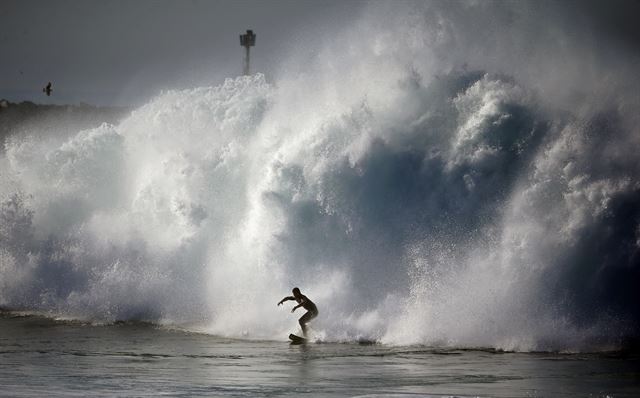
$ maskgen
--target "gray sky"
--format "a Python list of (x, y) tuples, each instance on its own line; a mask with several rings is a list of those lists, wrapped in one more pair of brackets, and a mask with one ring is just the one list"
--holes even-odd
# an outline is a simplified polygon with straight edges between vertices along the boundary
[[(102, 105), (138, 105), (163, 89), (184, 88), (221, 83), (224, 78), (238, 76), (242, 70), (243, 49), (239, 45), (238, 35), (249, 28), (257, 32), (257, 45), (252, 51), (252, 69), (272, 77), (287, 67), (286, 61), (295, 53), (297, 60), (310, 59), (316, 50), (328, 44), (339, 44), (351, 39), (340, 33), (357, 22), (367, 5), (359, 0), (207, 1), (203, 0), (0, 0), (0, 97), (13, 101), (28, 100), (41, 103), (73, 103), (84, 102)], [(460, 63), (470, 62), (475, 51), (486, 58), (495, 58), (495, 69), (513, 62), (517, 65), (506, 72), (536, 71), (534, 64), (554, 63), (556, 70), (565, 70), (564, 80), (581, 77), (586, 67), (593, 63), (598, 71), (610, 69), (617, 63), (631, 69), (630, 57), (637, 61), (640, 50), (640, 25), (636, 20), (640, 12), (640, 0), (593, 1), (571, 0), (547, 1), (537, 0), (532, 2), (514, 1), (479, 2), (435, 1), (436, 14), (426, 17), (426, 22), (447, 31), (447, 23), (439, 24), (439, 14), (457, 23), (451, 46), (456, 46), (464, 58)], [(380, 0), (368, 2), (379, 7), (382, 17), (371, 20), (372, 30), (386, 24), (388, 29), (394, 29), (406, 22), (389, 19), (394, 10), (413, 3)], [(41, 91), (48, 81), (53, 82), (54, 95), (47, 97)], [(444, 48), (443, 59), (456, 49)], [(573, 71), (576, 64), (582, 65), (582, 72)], [(579, 49), (581, 58), (574, 55)]]
[[(317, 40), (309, 40), (308, 48), (311, 52), (325, 34), (348, 25), (356, 18), (363, 4), (355, 1), (268, 1), (141, 0), (135, 1), (112, 0), (0, 0), (0, 97), (13, 101), (30, 100), (40, 103), (73, 103), (84, 102), (103, 105), (136, 105), (163, 89), (192, 87), (207, 84), (218, 84), (226, 77), (235, 77), (242, 72), (243, 49), (239, 45), (238, 35), (249, 28), (257, 32), (257, 45), (252, 51), (252, 70), (273, 74), (292, 47), (300, 45), (301, 38), (316, 33)], [(54, 94), (50, 97), (44, 96), (41, 89), (49, 81), (53, 82)]]

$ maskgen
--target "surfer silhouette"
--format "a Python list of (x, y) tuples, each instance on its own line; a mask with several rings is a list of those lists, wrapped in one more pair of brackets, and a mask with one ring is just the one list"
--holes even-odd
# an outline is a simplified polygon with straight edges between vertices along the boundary
[(49, 81), (47, 85), (44, 89), (43, 87), (43, 92), (46, 93), (47, 96), (50, 96), (52, 91), (52, 83), (50, 82)]
[(301, 293), (299, 288), (296, 287), (292, 289), (293, 296), (288, 296), (283, 298), (277, 305), (279, 306), (285, 302), (285, 301), (294, 300), (299, 304), (295, 306), (291, 309), (292, 314), (297, 308), (302, 307), (308, 311), (299, 319), (299, 323), (302, 329), (303, 334), (306, 338), (307, 330), (306, 324), (318, 315), (318, 310), (315, 304), (304, 295)]

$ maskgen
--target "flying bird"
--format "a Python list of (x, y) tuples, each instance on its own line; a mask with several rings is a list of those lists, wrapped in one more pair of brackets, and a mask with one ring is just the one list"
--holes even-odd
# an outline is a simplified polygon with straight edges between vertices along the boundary
[(43, 87), (43, 92), (46, 93), (47, 96), (50, 96), (52, 91), (52, 83), (50, 82), (49, 81), (47, 85), (44, 89)]

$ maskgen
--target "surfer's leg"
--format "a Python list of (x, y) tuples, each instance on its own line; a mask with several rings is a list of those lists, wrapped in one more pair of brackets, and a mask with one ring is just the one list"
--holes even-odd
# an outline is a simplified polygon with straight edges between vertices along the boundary
[(306, 338), (306, 323), (308, 323), (314, 316), (313, 312), (309, 311), (308, 311), (299, 319), (299, 323), (302, 329), (303, 334)]

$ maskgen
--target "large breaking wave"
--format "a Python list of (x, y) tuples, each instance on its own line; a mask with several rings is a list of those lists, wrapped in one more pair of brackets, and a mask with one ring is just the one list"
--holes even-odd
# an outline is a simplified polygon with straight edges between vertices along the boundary
[[(290, 331), (296, 319), (274, 304), (296, 285), (319, 305), (321, 315), (312, 325), (317, 338), (328, 340), (372, 339), (393, 344), (421, 344), (525, 350), (614, 350), (638, 335), (640, 264), (640, 137), (633, 110), (638, 98), (628, 94), (624, 65), (601, 86), (589, 81), (587, 93), (576, 93), (576, 78), (559, 88), (557, 79), (535, 71), (536, 66), (552, 66), (548, 59), (526, 67), (496, 50), (501, 65), (481, 51), (469, 51), (480, 40), (492, 40), (510, 48), (522, 44), (507, 31), (492, 32), (473, 38), (484, 17), (507, 21), (520, 11), (504, 11), (504, 3), (442, 3), (415, 6), (403, 3), (392, 10), (381, 4), (367, 11), (349, 33), (368, 41), (329, 46), (299, 73), (279, 77), (271, 84), (261, 74), (226, 80), (223, 85), (163, 93), (119, 123), (57, 137), (14, 137), (7, 142), (3, 159), (0, 241), (0, 306), (97, 321), (145, 320), (237, 337), (280, 338)], [(567, 70), (561, 63), (547, 72), (557, 77)]]

